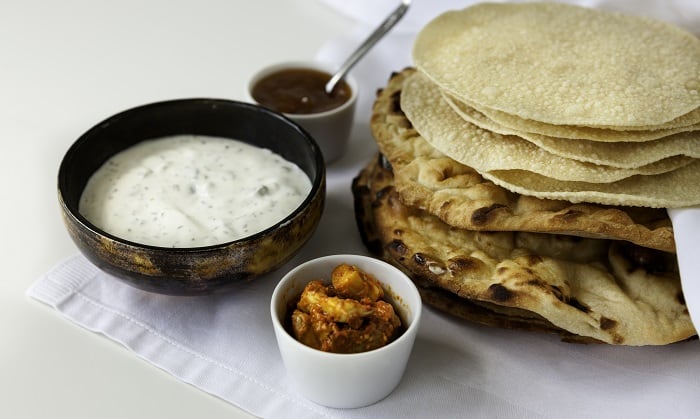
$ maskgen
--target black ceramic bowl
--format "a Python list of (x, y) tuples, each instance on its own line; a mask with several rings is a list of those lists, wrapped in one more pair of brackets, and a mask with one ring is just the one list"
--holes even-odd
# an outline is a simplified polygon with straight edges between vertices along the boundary
[[(323, 210), (325, 198), (325, 168), (322, 155), (315, 141), (300, 127), (283, 116), (258, 106), (234, 101), (211, 99), (184, 99), (149, 104), (119, 113), (96, 125), (84, 134), (69, 148), (60, 165), (58, 176), (58, 195), (64, 221), (69, 234), (81, 252), (96, 266), (138, 288), (159, 293), (175, 295), (198, 295), (224, 291), (238, 281), (252, 278), (274, 270), (292, 257), (307, 241), (315, 230)], [(268, 229), (245, 238), (217, 245), (192, 248), (169, 248), (144, 245), (119, 238), (96, 227), (83, 217), (78, 211), (81, 194), (90, 176), (111, 156), (143, 140), (179, 134), (203, 135), (230, 138), (272, 150), (300, 167), (311, 178), (312, 190), (300, 206), (284, 219)]]

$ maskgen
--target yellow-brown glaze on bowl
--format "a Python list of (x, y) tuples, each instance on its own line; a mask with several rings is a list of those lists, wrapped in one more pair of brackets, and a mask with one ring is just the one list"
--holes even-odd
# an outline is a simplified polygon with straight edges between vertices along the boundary
[[(254, 105), (231, 101), (211, 99), (186, 99), (147, 105), (120, 113), (97, 125), (78, 139), (66, 154), (59, 170), (58, 195), (64, 223), (70, 236), (80, 251), (96, 266), (137, 288), (158, 293), (177, 295), (198, 295), (224, 291), (241, 280), (251, 279), (278, 268), (300, 250), (313, 234), (323, 211), (325, 200), (325, 168), (320, 150), (313, 139), (293, 122), (278, 114)], [(313, 188), (301, 205), (284, 219), (266, 230), (238, 240), (210, 246), (187, 248), (168, 248), (138, 244), (114, 236), (94, 226), (78, 212), (78, 201), (89, 176), (110, 156), (140, 141), (175, 134), (209, 135), (235, 139), (270, 149), (298, 165), (310, 178)]]

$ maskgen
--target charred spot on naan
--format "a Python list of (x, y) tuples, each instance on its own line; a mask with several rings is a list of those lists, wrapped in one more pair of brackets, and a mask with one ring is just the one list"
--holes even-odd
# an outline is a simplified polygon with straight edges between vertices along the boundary
[(473, 212), (471, 216), (471, 220), (474, 225), (486, 225), (492, 223), (497, 216), (495, 211), (507, 211), (507, 207), (504, 205), (495, 203), (495, 204), (477, 209)]

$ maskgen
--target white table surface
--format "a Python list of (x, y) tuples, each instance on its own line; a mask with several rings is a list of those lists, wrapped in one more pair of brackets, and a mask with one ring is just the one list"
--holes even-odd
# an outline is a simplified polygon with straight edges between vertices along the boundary
[(93, 124), (123, 109), (159, 100), (187, 97), (243, 98), (245, 81), (256, 69), (276, 61), (311, 59), (324, 41), (349, 31), (353, 23), (317, 0), (147, 0), (65, 0), (61, 1), (1, 0), (0, 9), (0, 175), (3, 188), (0, 249), (3, 265), (0, 287), (0, 417), (7, 418), (233, 418), (249, 416), (229, 404), (181, 382), (140, 359), (117, 344), (68, 322), (53, 310), (25, 296), (25, 291), (38, 276), (78, 251), (63, 228), (57, 203), (56, 176), (61, 157), (73, 141)]
[[(25, 296), (26, 290), (39, 276), (78, 251), (63, 227), (57, 202), (56, 177), (61, 158), (73, 141), (97, 122), (127, 108), (161, 100), (190, 97), (244, 98), (245, 82), (259, 68), (278, 61), (311, 60), (326, 40), (352, 33), (356, 23), (330, 9), (322, 0), (66, 0), (60, 1), (0, 0), (0, 176), (3, 188), (0, 251), (4, 268), (0, 282), (0, 418), (246, 418), (248, 414), (163, 372), (115, 342), (75, 325), (47, 306)], [(594, 364), (589, 378), (603, 377), (609, 380), (587, 394), (573, 395), (587, 401), (595, 393), (615, 418), (620, 395), (629, 408), (641, 396), (649, 405), (660, 399), (658, 412), (676, 398), (686, 417), (694, 417), (697, 398), (689, 397), (697, 387), (696, 341), (674, 347), (645, 349), (572, 346), (539, 336), (519, 335), (518, 341), (535, 342), (534, 349), (547, 340), (544, 353), (561, 360), (572, 356), (573, 363), (559, 363), (564, 372), (579, 374), (578, 366)], [(466, 382), (465, 395), (492, 415), (510, 412), (540, 412), (528, 408), (537, 403), (556, 404), (545, 390), (541, 398), (509, 411), (531, 393), (527, 389), (549, 388), (541, 382), (526, 386), (529, 376), (510, 378), (510, 368), (517, 368), (519, 359), (508, 352), (500, 372), (505, 379), (489, 381), (493, 371)], [(332, 179), (346, 179), (372, 156), (371, 138), (355, 134), (351, 154), (329, 169), (330, 208), (350, 201), (350, 190)], [(484, 338), (483, 348), (502, 349), (511, 341), (502, 330), (470, 328), (470, 335)], [(512, 398), (500, 398), (499, 390), (512, 384), (517, 390)], [(698, 3), (692, 0), (663, 3), (684, 4), (683, 10)], [(493, 359), (474, 352), (465, 351), (459, 355)], [(528, 356), (545, 364), (549, 359), (529, 352)], [(422, 344), (429, 345), (434, 335), (428, 329)], [(371, 75), (384, 82), (389, 72)], [(444, 4), (452, 0), (431, 0), (431, 4)], [(365, 94), (371, 95), (372, 86), (365, 86)], [(578, 413), (565, 409), (564, 416)], [(647, 10), (654, 1), (643, 2)], [(453, 377), (448, 373), (441, 383)]]

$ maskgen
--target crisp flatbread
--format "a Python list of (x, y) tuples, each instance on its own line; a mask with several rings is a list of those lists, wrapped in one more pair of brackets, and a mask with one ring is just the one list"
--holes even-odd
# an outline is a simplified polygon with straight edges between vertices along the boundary
[(560, 199), (572, 202), (596, 202), (604, 204), (619, 204), (623, 203), (632, 206), (644, 206), (660, 208), (676, 208), (696, 205), (700, 204), (700, 159), (692, 163), (673, 171), (653, 176), (637, 176), (606, 184), (572, 181), (564, 182), (524, 170), (497, 170), (481, 173), (484, 177), (514, 192), (545, 199)]
[(565, 139), (581, 139), (599, 142), (645, 142), (669, 136), (674, 134), (700, 130), (700, 108), (661, 126), (633, 127), (635, 128), (625, 127), (592, 127), (568, 125), (559, 125), (549, 124), (533, 120), (525, 119), (499, 111), (482, 107), (477, 111), (472, 104), (469, 104), (443, 92), (451, 104), (457, 106), (458, 110), (480, 119), (486, 118), (491, 122), (515, 132), (524, 132)]
[(629, 168), (620, 168), (579, 161), (551, 153), (518, 136), (510, 135), (503, 135), (478, 127), (458, 115), (445, 101), (438, 87), (421, 73), (417, 71), (405, 81), (401, 98), (401, 108), (420, 135), (434, 147), (459, 162), (472, 167), (482, 173), (498, 170), (525, 170), (557, 180), (568, 181), (585, 181), (589, 183), (610, 183), (637, 175), (655, 175), (673, 171), (691, 163), (694, 159), (682, 156), (670, 157), (637, 167)]
[(700, 105), (700, 40), (690, 33), (672, 25), (648, 18), (614, 13), (554, 2), (513, 4), (485, 3), (442, 14), (423, 27), (414, 42), (413, 57), (415, 65), (444, 90), (479, 109), (489, 108), (522, 118), (553, 124), (593, 126), (638, 127), (659, 126), (696, 110)]
[[(464, 299), (466, 305), (460, 314), (468, 318), (471, 312), (477, 311), (474, 317), (483, 319), (488, 313), (480, 312), (473, 307), (501, 307), (517, 313), (532, 312), (530, 316), (514, 315), (511, 327), (531, 322), (539, 330), (565, 331), (564, 336), (580, 336), (582, 341), (597, 341), (618, 345), (661, 345), (688, 339), (696, 334), (683, 299), (674, 255), (643, 248), (624, 242), (521, 232), (479, 232), (453, 228), (430, 214), (403, 204), (392, 184), (393, 178), (390, 170), (373, 162), (352, 182), (356, 202), (366, 202), (357, 206), (361, 218), (371, 217), (372, 224), (362, 220), (359, 224), (365, 238), (374, 237), (367, 247), (376, 254), (407, 272), (425, 287), (426, 282)], [(493, 322), (506, 326), (507, 310), (502, 310)], [(457, 310), (446, 305), (445, 300), (438, 298), (444, 309)]]
[[(579, 138), (564, 138), (523, 131), (503, 125), (491, 119), (482, 113), (447, 95), (443, 95), (444, 99), (461, 117), (480, 128), (504, 135), (515, 135), (527, 140), (546, 151), (567, 158), (602, 165), (607, 165), (620, 168), (633, 168), (645, 165), (673, 156), (685, 156), (695, 158), (700, 158), (700, 125), (695, 126), (694, 130), (680, 131), (672, 130), (635, 131), (608, 131), (616, 134), (607, 136), (604, 141)], [(629, 141), (629, 137), (649, 139), (644, 142)], [(569, 134), (576, 131), (568, 130)], [(596, 130), (592, 128), (587, 130)]]
[(395, 186), (403, 202), (408, 205), (418, 207), (437, 216), (449, 225), (466, 229), (488, 231), (525, 231), (567, 234), (581, 236), (625, 240), (647, 247), (673, 252), (675, 248), (671, 223), (665, 210), (640, 207), (610, 206), (585, 203), (575, 204), (562, 200), (548, 200), (514, 193), (483, 178), (476, 170), (453, 160), (434, 148), (418, 134), (401, 109), (401, 94), (404, 81), (414, 73), (416, 69), (408, 68), (392, 75), (385, 87), (379, 91), (374, 104), (370, 123), (371, 129), (380, 150), (392, 165), (395, 179)]

